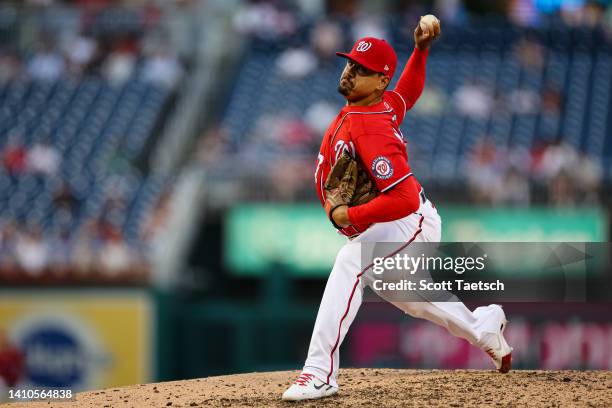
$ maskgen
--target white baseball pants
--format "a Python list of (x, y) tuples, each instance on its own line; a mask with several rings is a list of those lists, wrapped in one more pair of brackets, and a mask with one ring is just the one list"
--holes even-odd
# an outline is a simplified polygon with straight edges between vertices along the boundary
[[(361, 305), (364, 287), (373, 283), (373, 269), (361, 270), (361, 253), (360, 242), (439, 242), (441, 238), (441, 220), (436, 209), (426, 199), (417, 212), (396, 221), (375, 224), (363, 233), (342, 247), (337, 256), (326, 286), (319, 309), (310, 344), (308, 355), (303, 372), (311, 374), (333, 386), (337, 386), (336, 378), (339, 367), (339, 348)], [(475, 345), (479, 337), (477, 320), (473, 313), (461, 302), (428, 302), (390, 302), (411, 316), (426, 319), (445, 328), (454, 335), (465, 339)]]

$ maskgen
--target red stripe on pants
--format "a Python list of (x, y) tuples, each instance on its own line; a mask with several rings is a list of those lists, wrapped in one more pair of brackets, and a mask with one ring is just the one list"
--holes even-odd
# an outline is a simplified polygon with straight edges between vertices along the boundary
[[(348, 314), (350, 308), (351, 302), (358, 284), (361, 276), (370, 268), (374, 265), (372, 263), (362, 270), (357, 276), (356, 281), (351, 292), (346, 309), (341, 319), (339, 326), (337, 338), (335, 343), (330, 353), (330, 357), (331, 361), (330, 370), (326, 382), (329, 383), (330, 378), (333, 372), (333, 363), (334, 365), (333, 355), (338, 347), (340, 341), (341, 331), (341, 327), (344, 320)], [(424, 218), (422, 214), (419, 223), (418, 228), (415, 232), (412, 238), (398, 249), (384, 258), (391, 257), (401, 251), (414, 241), (420, 232), (422, 232), (422, 225)]]

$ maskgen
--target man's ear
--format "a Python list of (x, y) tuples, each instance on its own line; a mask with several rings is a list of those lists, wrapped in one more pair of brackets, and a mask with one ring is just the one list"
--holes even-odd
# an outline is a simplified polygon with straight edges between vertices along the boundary
[(378, 86), (377, 85), (377, 89), (384, 90), (386, 89), (389, 84), (390, 80), (391, 79), (387, 76), (382, 76), (381, 74), (381, 79)]

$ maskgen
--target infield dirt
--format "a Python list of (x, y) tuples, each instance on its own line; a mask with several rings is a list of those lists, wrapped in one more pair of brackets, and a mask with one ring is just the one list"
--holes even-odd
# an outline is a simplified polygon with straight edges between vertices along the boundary
[(504, 375), (492, 371), (456, 370), (342, 369), (339, 376), (340, 390), (336, 396), (316, 401), (292, 403), (280, 401), (281, 394), (300, 372), (294, 371), (241, 374), (171, 382), (144, 384), (79, 393), (73, 402), (47, 402), (8, 404), (9, 408), (34, 407), (93, 407), (97, 408), (126, 407), (260, 407), (264, 406), (281, 407), (316, 407), (323, 406), (370, 407), (405, 407), (442, 406), (446, 407), (483, 406), (573, 407), (577, 406), (612, 407), (612, 371), (513, 371)]

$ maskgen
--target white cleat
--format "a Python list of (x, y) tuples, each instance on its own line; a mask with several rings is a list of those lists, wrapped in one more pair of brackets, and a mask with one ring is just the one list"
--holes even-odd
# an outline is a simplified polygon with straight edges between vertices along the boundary
[(338, 388), (330, 385), (320, 380), (311, 374), (302, 373), (292, 385), (284, 393), (281, 400), (290, 401), (297, 401), (314, 399), (318, 399), (334, 395), (338, 392)]
[(476, 316), (482, 315), (482, 322), (478, 323), (482, 328), (482, 333), (478, 342), (479, 347), (488, 354), (492, 360), (497, 370), (502, 373), (506, 373), (511, 370), (512, 362), (512, 354), (513, 348), (509, 346), (503, 335), (507, 322), (503, 309), (498, 305), (490, 305), (490, 306), (478, 308), (475, 311)]

